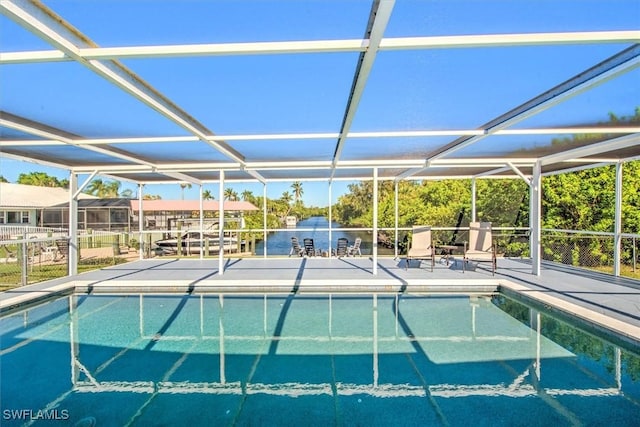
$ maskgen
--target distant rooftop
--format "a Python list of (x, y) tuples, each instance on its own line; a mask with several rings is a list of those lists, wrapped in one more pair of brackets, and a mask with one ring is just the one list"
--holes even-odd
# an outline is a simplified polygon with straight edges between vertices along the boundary
[[(197, 200), (142, 200), (142, 209), (144, 212), (163, 211), (199, 211), (201, 203)], [(248, 201), (224, 201), (224, 207), (225, 211), (256, 211), (259, 209)], [(212, 201), (208, 200), (203, 202), (203, 211), (218, 211), (220, 205), (218, 201)], [(137, 212), (139, 207), (137, 200), (131, 200), (130, 204), (132, 211)]]
[[(43, 208), (58, 205), (69, 206), (69, 190), (64, 188), (49, 187), (45, 187), (8, 183), (0, 183), (0, 207), (5, 208)], [(95, 199), (97, 197), (82, 193), (78, 197), (81, 199)]]

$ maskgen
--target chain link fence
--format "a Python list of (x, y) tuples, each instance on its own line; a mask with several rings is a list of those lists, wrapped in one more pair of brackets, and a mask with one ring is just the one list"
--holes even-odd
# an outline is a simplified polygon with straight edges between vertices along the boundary
[[(541, 241), (543, 259), (568, 265), (576, 266), (610, 273), (614, 273), (614, 237), (612, 233), (582, 232), (576, 232), (564, 230), (544, 230)], [(640, 235), (625, 235), (621, 239), (620, 268), (620, 275), (627, 277), (640, 278), (640, 272), (638, 272)]]
[[(57, 237), (39, 238), (33, 237), (0, 241), (0, 291), (15, 287), (62, 277), (68, 275), (68, 237)], [(541, 242), (543, 259), (564, 264), (612, 273), (614, 268), (614, 233), (579, 232), (568, 230), (543, 230)], [(139, 234), (93, 232), (85, 232), (79, 236), (79, 256), (78, 271), (82, 272), (139, 259), (139, 249), (143, 252), (142, 258), (151, 258), (159, 255), (151, 234), (144, 234), (141, 240)], [(499, 256), (529, 258), (530, 254), (529, 242), (530, 236), (527, 229), (495, 228), (493, 234)], [(624, 234), (621, 240), (621, 267), (620, 272), (622, 276), (640, 279), (640, 235)], [(468, 239), (468, 230), (461, 229), (433, 227), (433, 243), (459, 246), (457, 253), (462, 254), (464, 242)], [(379, 237), (378, 253), (383, 256), (395, 254), (395, 230), (385, 229)], [(244, 246), (235, 250), (236, 257), (241, 253), (245, 256), (261, 256), (262, 252), (256, 253), (255, 239), (240, 238)], [(410, 243), (411, 230), (398, 230), (398, 256), (405, 255)], [(369, 253), (373, 235), (363, 233), (363, 253)], [(185, 256), (198, 256), (189, 254)]]
[(68, 260), (66, 248), (68, 248), (68, 240), (59, 238), (49, 239), (36, 239), (5, 240), (0, 242), (0, 290), (5, 290), (10, 288), (62, 277), (68, 274)]
[[(69, 238), (64, 236), (41, 238), (32, 235), (31, 237), (6, 240), (0, 240), (0, 291), (66, 276), (69, 270)], [(113, 233), (89, 233), (78, 236), (79, 252), (78, 272), (84, 272), (122, 263), (138, 258), (136, 250), (128, 248), (129, 237), (125, 234)]]

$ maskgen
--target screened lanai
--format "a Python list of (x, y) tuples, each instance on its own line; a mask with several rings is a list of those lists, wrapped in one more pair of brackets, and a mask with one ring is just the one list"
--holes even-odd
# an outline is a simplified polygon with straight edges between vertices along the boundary
[[(258, 182), (264, 186), (281, 181), (326, 182), (330, 201), (333, 182), (367, 180), (380, 181), (511, 178), (525, 181), (529, 188), (531, 273), (540, 275), (541, 183), (545, 176), (610, 164), (616, 167), (616, 199), (614, 229), (614, 265), (619, 271), (621, 224), (621, 188), (625, 163), (640, 159), (640, 124), (637, 118), (640, 96), (640, 3), (634, 0), (541, 2), (465, 1), (240, 1), (146, 2), (0, 1), (0, 156), (70, 170), (71, 210), (77, 209), (76, 197), (97, 175), (138, 184), (142, 201), (144, 184), (219, 184), (221, 201), (225, 183)], [(377, 188), (374, 184), (373, 270), (376, 274)], [(70, 272), (75, 272), (73, 243), (70, 247)], [(78, 226), (72, 220), (68, 228), (71, 236)], [(222, 273), (224, 253), (218, 256)]]

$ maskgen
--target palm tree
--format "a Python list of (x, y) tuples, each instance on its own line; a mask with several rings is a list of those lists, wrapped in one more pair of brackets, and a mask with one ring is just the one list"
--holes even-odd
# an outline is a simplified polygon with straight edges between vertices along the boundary
[(293, 198), (291, 194), (287, 191), (286, 191), (282, 193), (281, 200), (287, 204), (289, 204), (292, 202)]
[(118, 197), (119, 195), (119, 191), (121, 184), (119, 181), (110, 181), (106, 183), (105, 184), (105, 190), (104, 194), (99, 195), (99, 197), (112, 198)]
[(120, 193), (120, 197), (127, 198), (133, 198), (133, 190), (129, 189), (125, 189)]
[(291, 203), (293, 199), (293, 197), (288, 191), (284, 191), (282, 195), (280, 200), (287, 206), (287, 210), (283, 216), (286, 217), (289, 213), (291, 209)]
[(300, 181), (296, 181), (292, 183), (291, 187), (293, 190), (293, 194), (296, 205), (297, 204), (301, 201), (302, 193), (303, 195), (304, 191), (302, 187), (302, 183)]
[[(101, 198), (114, 198), (119, 197), (119, 191), (121, 184), (119, 181), (104, 181), (98, 178), (91, 181), (84, 192)], [(123, 197), (129, 197), (131, 190), (124, 190), (123, 193)]]
[(96, 178), (98, 179), (93, 179), (85, 189), (85, 193), (100, 197), (101, 195), (105, 190), (105, 183), (101, 180), (103, 179)]
[(9, 182), (4, 176), (0, 175), (0, 182), (4, 183), (8, 183)]
[(250, 202), (253, 202), (254, 198), (255, 198), (251, 190), (244, 190), (241, 194), (242, 200)]
[(185, 188), (192, 188), (192, 184), (188, 183), (180, 183), (181, 193), (181, 199), (184, 200), (184, 192)]
[(224, 196), (225, 200), (234, 201), (235, 201), (238, 199), (238, 195), (236, 191), (231, 188), (226, 188), (224, 191)]
[[(163, 198), (159, 195), (155, 194), (146, 194), (143, 190), (143, 195), (142, 199), (145, 200), (159, 200)], [(139, 195), (136, 191), (136, 194), (131, 197), (136, 199), (140, 196)], [(142, 184), (142, 188), (146, 188), (146, 184)], [(122, 193), (124, 194), (126, 191), (126, 190)]]
[(203, 195), (203, 200), (215, 200), (215, 198), (211, 191), (209, 190), (203, 190), (202, 197)]

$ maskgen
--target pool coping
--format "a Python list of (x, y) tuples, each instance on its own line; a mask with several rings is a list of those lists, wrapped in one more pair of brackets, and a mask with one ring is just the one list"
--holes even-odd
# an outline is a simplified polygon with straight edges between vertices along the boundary
[(640, 327), (585, 307), (548, 294), (542, 291), (533, 290), (521, 284), (506, 280), (500, 282), (498, 291), (506, 296), (515, 298), (529, 304), (539, 305), (546, 310), (550, 310), (554, 314), (567, 321), (571, 318), (580, 318), (581, 324), (586, 325), (585, 330), (619, 345), (630, 345), (640, 350)]

